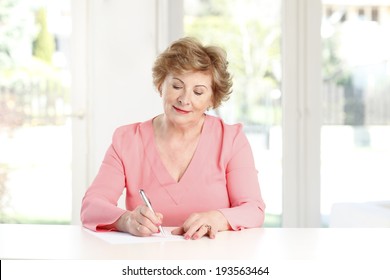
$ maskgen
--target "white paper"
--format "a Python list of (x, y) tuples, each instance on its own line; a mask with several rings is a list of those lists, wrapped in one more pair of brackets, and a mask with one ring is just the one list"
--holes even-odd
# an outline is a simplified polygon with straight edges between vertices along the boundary
[(149, 237), (140, 237), (134, 236), (128, 233), (114, 231), (104, 232), (98, 232), (92, 231), (88, 229), (84, 229), (89, 233), (105, 241), (112, 244), (121, 244), (144, 243), (158, 242), (177, 241), (182, 241), (186, 239), (181, 235), (172, 235), (170, 231), (165, 229), (166, 236), (163, 236), (161, 233), (155, 234)]

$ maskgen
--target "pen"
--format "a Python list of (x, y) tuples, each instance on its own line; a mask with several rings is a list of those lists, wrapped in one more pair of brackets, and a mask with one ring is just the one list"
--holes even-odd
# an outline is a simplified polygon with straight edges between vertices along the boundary
[[(150, 201), (147, 197), (144, 191), (142, 190), (144, 189), (140, 189), (139, 192), (142, 199), (146, 205), (153, 213), (154, 214), (156, 215), (154, 210), (153, 209)], [(164, 236), (166, 236), (164, 231), (161, 225), (158, 227), (160, 231), (163, 235)]]

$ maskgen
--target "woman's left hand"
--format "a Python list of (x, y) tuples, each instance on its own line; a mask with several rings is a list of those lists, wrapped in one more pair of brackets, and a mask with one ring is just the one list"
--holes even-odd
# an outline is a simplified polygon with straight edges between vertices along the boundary
[(211, 240), (215, 238), (217, 232), (227, 230), (231, 228), (227, 220), (221, 212), (217, 210), (212, 211), (191, 214), (188, 219), (184, 222), (182, 226), (173, 230), (171, 234), (178, 235), (184, 235), (184, 239), (198, 239), (204, 236), (204, 235), (208, 235)]

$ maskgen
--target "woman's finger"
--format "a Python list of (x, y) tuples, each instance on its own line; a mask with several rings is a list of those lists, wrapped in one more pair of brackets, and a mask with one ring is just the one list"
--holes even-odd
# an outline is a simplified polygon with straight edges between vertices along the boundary
[(148, 234), (150, 231), (150, 234), (159, 232), (159, 230), (158, 226), (160, 225), (160, 221), (154, 214), (151, 210), (146, 207), (141, 207), (140, 210), (139, 214), (135, 216), (136, 221), (143, 226), (142, 231), (139, 227), (139, 231), (143, 233)]
[[(200, 220), (196, 220), (187, 230), (184, 228), (185, 232), (184, 237), (186, 239), (198, 239), (204, 235), (207, 231), (204, 232), (203, 228), (202, 230), (201, 228), (204, 223)], [(201, 230), (200, 231), (200, 232), (197, 231)]]
[(149, 219), (151, 222), (157, 226), (162, 224), (162, 219), (163, 217), (161, 213), (157, 213), (155, 214), (147, 207), (148, 206), (142, 205), (137, 208), (141, 216), (143, 216)]
[(171, 234), (176, 235), (183, 235), (185, 232), (183, 228), (184, 227), (178, 227), (171, 231)]
[(211, 226), (210, 227), (208, 231), (208, 234), (210, 239), (215, 239), (217, 232), (218, 232), (216, 228)]
[(199, 227), (197, 231), (193, 234), (192, 239), (195, 240), (200, 238), (207, 234), (208, 234), (209, 231), (211, 227), (209, 225), (203, 224), (203, 225)]

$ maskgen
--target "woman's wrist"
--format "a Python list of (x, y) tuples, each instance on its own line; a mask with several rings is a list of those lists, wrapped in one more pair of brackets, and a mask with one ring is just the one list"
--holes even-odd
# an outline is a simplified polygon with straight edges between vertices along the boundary
[(212, 210), (214, 211), (210, 211), (213, 213), (213, 217), (215, 217), (216, 224), (218, 224), (218, 231), (225, 231), (230, 230), (232, 229), (228, 221), (221, 211), (217, 210)]

